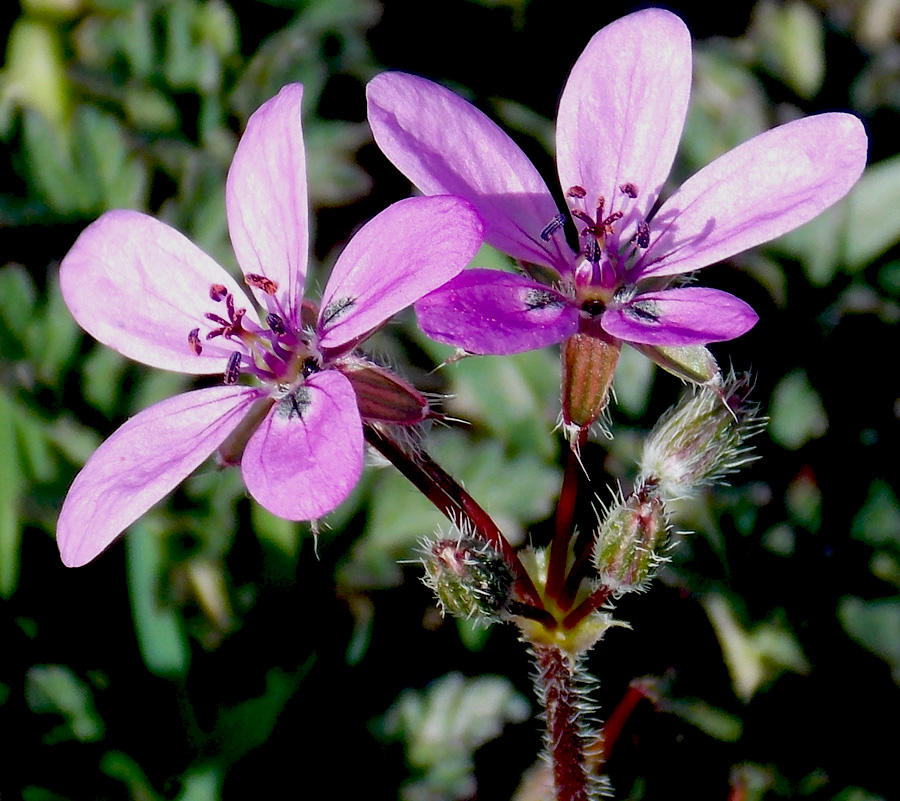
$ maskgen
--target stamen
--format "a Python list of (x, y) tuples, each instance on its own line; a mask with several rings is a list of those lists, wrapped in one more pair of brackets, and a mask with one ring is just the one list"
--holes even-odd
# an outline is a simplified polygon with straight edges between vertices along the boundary
[(648, 248), (650, 243), (650, 229), (648, 224), (645, 220), (638, 223), (636, 236), (635, 239), (637, 246), (644, 249)]
[(638, 190), (636, 186), (632, 182), (628, 182), (619, 186), (620, 191), (622, 192), (632, 199), (635, 199), (638, 195)]
[(586, 237), (585, 240), (583, 250), (583, 254), (588, 261), (593, 264), (599, 263), (601, 255), (600, 246), (596, 239), (592, 237)]
[(240, 372), (240, 366), (242, 355), (240, 352), (233, 352), (229, 357), (224, 376), (224, 383), (227, 385), (231, 385), (237, 382)]
[(565, 216), (561, 212), (549, 222), (540, 233), (541, 240), (549, 241), (552, 235), (558, 230), (564, 226), (565, 222)]
[(581, 210), (576, 208), (571, 211), (572, 215), (577, 219), (589, 225), (591, 230), (593, 230), (595, 224), (593, 219), (585, 212)]
[(214, 329), (207, 333), (205, 339), (208, 341), (213, 339), (216, 337), (226, 335), (226, 333), (230, 333), (230, 326), (223, 328)]
[(319, 371), (319, 366), (315, 359), (311, 357), (304, 360), (302, 368), (302, 376), (305, 378), (314, 373)]
[(205, 318), (222, 326), (228, 329), (231, 325), (231, 322), (213, 313), (205, 313), (204, 316)]
[(188, 339), (189, 346), (195, 355), (199, 356), (202, 352), (202, 347), (200, 343), (199, 332), (199, 328), (195, 328), (189, 332)]
[(266, 318), (266, 323), (272, 332), (280, 336), (285, 334), (286, 330), (283, 319), (278, 315), (274, 313), (269, 313)]
[(226, 296), (226, 306), (230, 320), (234, 321), (235, 315), (234, 297), (231, 293)]
[(219, 302), (228, 294), (225, 286), (220, 284), (212, 284), (210, 288), (210, 296), (212, 300)]
[(586, 195), (586, 190), (582, 187), (577, 185), (568, 189), (566, 193), (567, 197), (578, 199), (584, 198)]
[(245, 283), (250, 286), (259, 289), (268, 295), (274, 295), (278, 289), (278, 283), (264, 276), (256, 274), (247, 274), (245, 277)]

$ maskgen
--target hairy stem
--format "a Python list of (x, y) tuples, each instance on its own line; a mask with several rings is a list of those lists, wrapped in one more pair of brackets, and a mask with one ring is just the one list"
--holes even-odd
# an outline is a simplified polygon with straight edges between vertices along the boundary
[(533, 646), (533, 652), (537, 666), (536, 683), (539, 697), (543, 703), (546, 726), (546, 741), (553, 775), (556, 801), (589, 801), (595, 796), (591, 791), (592, 782), (586, 766), (584, 720), (584, 700), (577, 685), (575, 659), (555, 646)]
[(515, 551), (489, 515), (466, 491), (423, 450), (408, 451), (376, 427), (364, 424), (365, 439), (386, 458), (449, 519), (457, 525), (463, 517), (471, 526), (474, 534), (487, 542), (501, 554), (513, 572), (516, 591), (523, 602), (540, 610), (545, 610), (541, 597)]

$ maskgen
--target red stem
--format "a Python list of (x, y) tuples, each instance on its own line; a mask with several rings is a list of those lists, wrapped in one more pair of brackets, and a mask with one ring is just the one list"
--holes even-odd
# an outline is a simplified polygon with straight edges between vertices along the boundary
[(559, 500), (557, 504), (553, 540), (551, 544), (546, 591), (546, 596), (557, 601), (566, 609), (563, 591), (566, 580), (566, 571), (569, 553), (569, 547), (573, 531), (574, 512), (578, 493), (581, 469), (578, 454), (587, 441), (588, 429), (579, 429), (576, 442), (568, 449), (566, 466)]
[(471, 524), (474, 534), (487, 542), (501, 554), (514, 574), (516, 590), (522, 601), (545, 612), (541, 597), (515, 551), (497, 526), (484, 509), (447, 473), (426, 453), (420, 449), (409, 452), (400, 447), (395, 441), (374, 426), (364, 424), (365, 439), (386, 458), (452, 522), (458, 524), (463, 517)]
[(601, 586), (591, 595), (581, 603), (564, 618), (561, 626), (565, 629), (572, 629), (589, 614), (602, 606), (607, 602), (613, 592), (609, 587)]
[(579, 721), (583, 713), (579, 706), (579, 695), (574, 679), (574, 667), (569, 656), (555, 647), (534, 646), (534, 654), (538, 669), (536, 680), (540, 697), (544, 706), (547, 731), (547, 740), (557, 801), (588, 801), (590, 797), (589, 788), (589, 777), (585, 763), (585, 748)]

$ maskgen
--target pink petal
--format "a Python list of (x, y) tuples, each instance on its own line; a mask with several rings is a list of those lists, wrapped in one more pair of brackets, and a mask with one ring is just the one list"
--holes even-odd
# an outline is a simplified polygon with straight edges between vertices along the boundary
[(323, 295), (319, 325), (320, 345), (325, 348), (333, 348), (358, 340), (396, 313), (460, 273), (471, 260), (483, 241), (483, 228), (479, 218), (470, 204), (459, 198), (447, 196), (411, 198), (395, 203), (366, 224), (350, 241), (338, 259)]
[(663, 276), (685, 273), (712, 264), (785, 233), (814, 218), (845, 195), (856, 182), (866, 165), (867, 137), (859, 119), (844, 113), (828, 113), (801, 119), (764, 132), (722, 156), (697, 173), (663, 204), (650, 223), (651, 244), (631, 277)]
[(699, 345), (736, 338), (754, 326), (759, 318), (750, 306), (728, 293), (713, 289), (700, 287), (686, 287), (639, 294), (629, 303), (618, 309), (609, 309), (602, 314), (601, 325), (607, 333), (628, 342), (660, 346), (680, 346)]
[[(579, 207), (595, 218), (598, 198), (605, 198), (604, 216), (621, 210), (626, 217), (616, 225), (621, 242), (631, 240), (636, 223), (646, 218), (670, 172), (682, 132), (691, 86), (691, 43), (688, 29), (677, 16), (657, 8), (630, 14), (603, 28), (593, 37), (571, 71), (560, 101), (557, 128), (557, 161), (562, 188), (581, 187), (587, 192)], [(620, 188), (629, 182), (638, 195), (634, 200)]]
[(76, 477), (64, 502), (57, 525), (57, 539), (63, 563), (71, 567), (78, 567), (92, 560), (113, 542), (121, 532), (176, 486), (213, 453), (243, 418), (250, 405), (260, 394), (255, 389), (232, 387), (212, 387), (179, 395), (154, 405), (127, 421), (100, 446)]
[(345, 499), (357, 483), (362, 471), (364, 449), (362, 427), (354, 391), (348, 379), (333, 369), (311, 374), (292, 401), (290, 395), (278, 402), (248, 442), (242, 458), (242, 471), (247, 488), (255, 500), (275, 515), (290, 520), (314, 520), (331, 511)]
[(226, 183), (226, 206), (230, 236), (239, 264), (246, 275), (264, 276), (277, 284), (276, 303), (261, 290), (253, 289), (262, 305), (286, 315), (295, 326), (298, 322), (308, 260), (308, 210), (305, 153), (301, 124), (301, 106), (303, 86), (291, 83), (259, 108), (250, 118), (233, 159)]
[[(83, 231), (61, 264), (60, 277), (62, 292), (67, 305), (78, 323), (98, 340), (131, 358), (149, 365), (192, 374), (222, 373), (228, 354), (242, 348), (221, 338), (206, 342), (205, 334), (217, 326), (203, 315), (212, 312), (226, 317), (225, 302), (211, 299), (210, 287), (218, 283), (235, 297), (236, 306), (247, 308), (246, 318), (258, 324), (256, 312), (238, 284), (214, 261), (179, 232), (154, 218), (134, 211), (119, 210), (107, 212)], [(191, 348), (188, 337), (198, 327), (202, 353), (198, 356)]]
[(384, 73), (372, 80), (367, 87), (368, 117), (376, 142), (388, 158), (425, 194), (449, 194), (462, 196), (473, 204), (485, 222), (487, 241), (500, 250), (522, 261), (550, 266), (562, 274), (571, 273), (573, 257), (560, 232), (545, 241), (540, 234), (560, 212), (545, 183), (526, 155), (499, 127), (473, 106), (449, 90), (421, 78), (401, 73)]
[(560, 342), (578, 330), (579, 311), (567, 298), (541, 284), (524, 277), (492, 270), (475, 269), (464, 272), (443, 287), (420, 300), (415, 306), (420, 328), (434, 339), (476, 354), (509, 354), (521, 352)]

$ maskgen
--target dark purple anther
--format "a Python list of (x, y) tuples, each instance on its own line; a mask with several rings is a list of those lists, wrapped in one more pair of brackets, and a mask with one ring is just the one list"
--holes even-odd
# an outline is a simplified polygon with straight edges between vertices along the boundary
[(280, 316), (274, 313), (269, 313), (266, 318), (266, 322), (270, 330), (277, 335), (281, 336), (286, 333), (284, 322)]
[(567, 197), (579, 199), (586, 197), (586, 190), (582, 187), (577, 185), (568, 189), (566, 193)]
[(240, 372), (240, 364), (242, 356), (241, 352), (233, 352), (229, 357), (224, 376), (224, 383), (227, 385), (231, 385), (237, 382)]
[(198, 357), (202, 352), (202, 347), (200, 343), (199, 332), (199, 328), (195, 328), (190, 331), (188, 337), (188, 342), (191, 349)]
[(635, 199), (638, 195), (638, 190), (636, 186), (632, 182), (628, 182), (619, 186), (620, 191), (632, 199)]
[(552, 235), (558, 230), (564, 226), (565, 222), (565, 217), (561, 212), (549, 222), (540, 233), (541, 240), (549, 241)]
[(212, 284), (210, 288), (210, 295), (211, 299), (217, 302), (221, 301), (228, 294), (225, 286), (221, 284)]
[(648, 223), (645, 221), (641, 221), (637, 227), (637, 231), (635, 241), (639, 248), (646, 249), (650, 245), (650, 229)]

